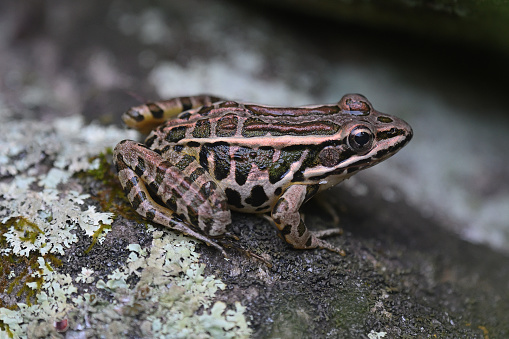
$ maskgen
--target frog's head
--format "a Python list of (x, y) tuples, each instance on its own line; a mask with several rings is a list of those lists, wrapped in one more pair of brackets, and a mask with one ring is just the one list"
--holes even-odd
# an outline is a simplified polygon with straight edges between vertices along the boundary
[(411, 140), (413, 134), (411, 126), (401, 119), (376, 111), (368, 100), (360, 94), (346, 94), (338, 103), (341, 113), (341, 128), (334, 137), (330, 145), (324, 144), (317, 151), (315, 162), (317, 166), (308, 168), (304, 175), (308, 180), (320, 182), (327, 186), (333, 185), (347, 178), (358, 171), (372, 166), (392, 156)]

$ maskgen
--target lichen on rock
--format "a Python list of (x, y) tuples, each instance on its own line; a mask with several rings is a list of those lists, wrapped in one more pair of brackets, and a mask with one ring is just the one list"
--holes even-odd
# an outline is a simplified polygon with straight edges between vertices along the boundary
[(78, 336), (80, 332), (89, 336), (124, 336), (130, 333), (137, 333), (145, 337), (189, 337), (203, 338), (214, 336), (237, 338), (247, 337), (251, 333), (244, 315), (245, 308), (239, 303), (229, 306), (221, 302), (214, 302), (215, 293), (226, 286), (213, 276), (204, 276), (204, 265), (200, 263), (192, 240), (168, 231), (162, 232), (149, 225), (153, 237), (150, 249), (131, 243), (125, 250), (129, 252), (129, 259), (105, 276), (87, 266), (67, 268), (56, 258), (71, 255), (70, 250), (80, 239), (78, 233), (97, 239), (99, 247), (106, 237), (116, 214), (109, 211), (100, 211), (92, 202), (83, 182), (73, 175), (81, 171), (97, 170), (98, 162), (89, 160), (124, 138), (136, 138), (136, 134), (113, 127), (103, 127), (95, 124), (85, 125), (80, 117), (59, 118), (51, 123), (23, 120), (14, 121), (0, 112), (0, 186), (0, 259), (2, 271), (0, 275), (0, 338), (40, 338), (57, 336), (62, 332)]

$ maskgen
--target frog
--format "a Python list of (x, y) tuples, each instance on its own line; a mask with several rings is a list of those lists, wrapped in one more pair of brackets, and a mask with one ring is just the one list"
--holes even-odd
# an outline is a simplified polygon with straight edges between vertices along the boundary
[(341, 234), (340, 227), (317, 231), (309, 230), (301, 217), (300, 208), (316, 194), (334, 186), (358, 172), (382, 162), (396, 153), (410, 141), (413, 135), (412, 127), (400, 118), (377, 111), (364, 95), (358, 94), (345, 94), (337, 103), (282, 107), (232, 101), (209, 95), (183, 96), (136, 106), (127, 110), (122, 117), (126, 125), (148, 135), (143, 143), (131, 140), (123, 140), (114, 147), (113, 157), (124, 192), (134, 209), (145, 219), (190, 236), (218, 249), (226, 257), (226, 253), (220, 241), (222, 237), (236, 237), (229, 231), (232, 211), (267, 215), (276, 227), (281, 238), (295, 249), (325, 249), (345, 256), (345, 251), (327, 241), (326, 237)]

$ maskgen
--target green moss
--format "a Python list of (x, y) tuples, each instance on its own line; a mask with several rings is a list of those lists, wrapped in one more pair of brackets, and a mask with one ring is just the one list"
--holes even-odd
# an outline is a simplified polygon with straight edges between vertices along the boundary
[(111, 183), (115, 176), (111, 169), (111, 162), (108, 160), (111, 159), (113, 153), (111, 147), (107, 147), (104, 152), (102, 152), (98, 155), (90, 158), (90, 163), (95, 164), (94, 168), (91, 168), (84, 172), (85, 174), (94, 178), (102, 182), (107, 185)]
[(105, 230), (109, 230), (111, 229), (111, 225), (106, 225), (101, 222), (100, 223), (100, 227), (94, 233), (92, 237), (92, 242), (89, 247), (85, 250), (85, 254), (88, 254), (93, 247), (97, 242), (98, 240)]

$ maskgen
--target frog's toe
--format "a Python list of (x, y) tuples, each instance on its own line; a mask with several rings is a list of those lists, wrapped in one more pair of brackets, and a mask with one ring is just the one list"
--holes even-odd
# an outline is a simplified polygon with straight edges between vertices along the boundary
[(346, 252), (342, 249), (331, 244), (323, 240), (317, 240), (317, 247), (320, 248), (326, 249), (339, 254), (342, 256), (346, 256)]
[(221, 252), (225, 259), (228, 259), (229, 257), (226, 252), (222, 246), (212, 241), (208, 240), (204, 242), (209, 246), (215, 247), (217, 249)]
[(330, 229), (323, 230), (319, 231), (316, 231), (312, 232), (315, 237), (321, 239), (332, 236), (338, 235), (342, 235), (343, 233), (343, 229), (339, 228), (332, 228)]

